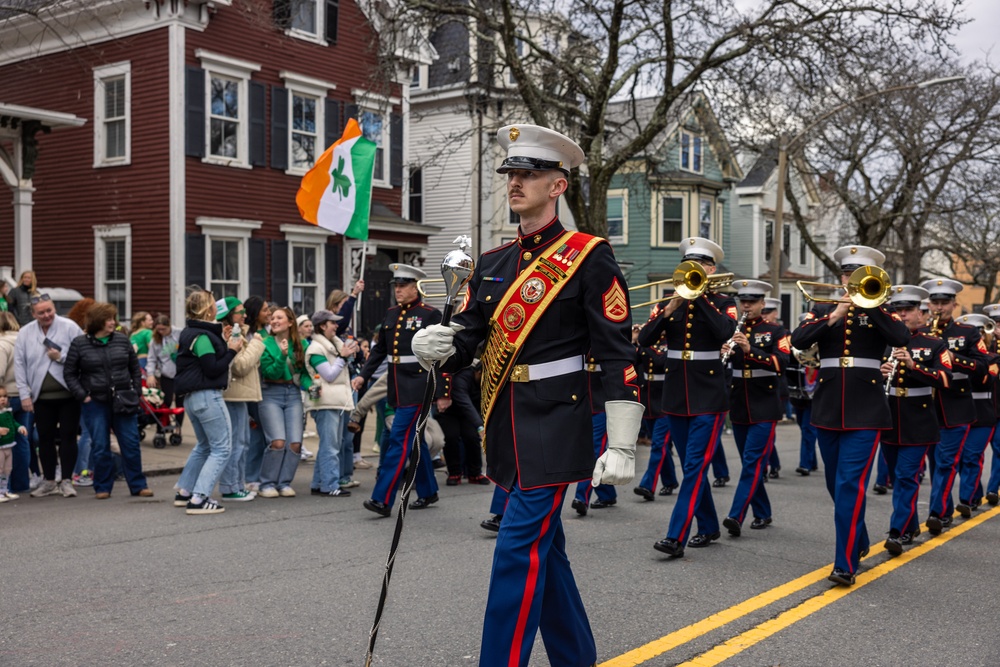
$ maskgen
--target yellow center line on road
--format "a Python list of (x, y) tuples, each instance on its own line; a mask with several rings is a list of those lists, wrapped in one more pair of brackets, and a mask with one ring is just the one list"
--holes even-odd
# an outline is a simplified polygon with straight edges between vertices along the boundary
[(1000, 513), (1000, 506), (984, 512), (978, 516), (968, 520), (944, 533), (925, 542), (857, 576), (855, 585), (850, 587), (838, 586), (807, 600), (796, 607), (743, 633), (684, 663), (678, 667), (713, 667), (816, 612), (915, 559), (959, 536)]

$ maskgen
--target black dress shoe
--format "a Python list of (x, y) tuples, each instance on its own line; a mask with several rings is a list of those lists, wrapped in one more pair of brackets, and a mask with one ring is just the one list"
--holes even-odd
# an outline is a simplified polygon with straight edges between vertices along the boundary
[(391, 514), (391, 508), (384, 503), (374, 500), (369, 499), (364, 501), (363, 505), (365, 509), (371, 511), (384, 517), (389, 517)]
[(633, 490), (636, 495), (641, 496), (644, 500), (649, 501), (655, 500), (655, 496), (651, 490), (641, 486), (636, 486)]
[(990, 492), (986, 494), (986, 498), (989, 505), (993, 506), (997, 506), (1000, 502), (1000, 494), (994, 492)]
[(679, 558), (684, 556), (684, 549), (677, 540), (671, 538), (667, 538), (654, 543), (654, 549), (668, 555), (672, 558)]
[(590, 506), (593, 509), (602, 509), (610, 507), (616, 505), (617, 501), (616, 498), (612, 498), (605, 500), (597, 499), (592, 502)]
[(715, 479), (712, 484), (713, 487), (718, 488), (725, 487), (730, 480), (731, 479), (727, 476), (721, 477)]
[(693, 548), (703, 548), (709, 546), (712, 541), (718, 540), (721, 536), (721, 532), (716, 532), (711, 534), (697, 534), (688, 541), (687, 546)]
[(796, 473), (802, 476), (809, 476), (811, 471), (802, 467), (799, 467), (795, 469)]
[(781, 470), (777, 468), (773, 468), (768, 472), (768, 477), (772, 479), (776, 479), (780, 477), (779, 470)]
[(868, 555), (871, 549), (867, 546), (865, 547), (859, 551), (859, 559), (862, 559)]
[(423, 498), (419, 498), (415, 501), (409, 504), (409, 509), (414, 510), (426, 509), (428, 507), (432, 504), (438, 502), (439, 498), (438, 494), (435, 493), (430, 496)]
[(911, 532), (908, 531), (903, 533), (900, 537), (900, 540), (903, 545), (907, 545), (912, 544), (915, 538), (920, 535), (921, 531), (918, 527), (915, 531)]
[(828, 578), (828, 580), (834, 583), (847, 586), (852, 586), (855, 582), (855, 575), (835, 567), (831, 574)]
[(931, 535), (939, 535), (941, 532), (943, 527), (943, 523), (940, 517), (932, 515), (927, 517), (926, 524), (928, 529)]
[(741, 525), (735, 518), (727, 517), (723, 520), (722, 524), (727, 530), (730, 535), (734, 537), (739, 537), (741, 534)]
[(942, 527), (947, 528), (952, 526), (954, 518), (950, 516), (949, 517), (945, 517), (941, 518), (941, 521)]
[(668, 496), (672, 495), (674, 490), (678, 488), (678, 485), (664, 485), (658, 493), (658, 495), (663, 496)]
[(572, 500), (571, 507), (581, 516), (586, 516), (588, 511), (588, 506), (585, 502), (577, 500)]
[(751, 530), (758, 530), (763, 529), (772, 524), (772, 520), (771, 516), (766, 518), (754, 518), (750, 526)]
[(887, 492), (887, 487), (876, 483), (873, 487), (874, 492), (879, 495), (885, 495)]
[(493, 532), (499, 532), (500, 524), (503, 514), (495, 514), (484, 520), (479, 524), (484, 529)]
[(958, 504), (956, 504), (955, 509), (962, 517), (966, 519), (971, 518), (972, 514), (972, 509), (969, 503), (960, 500)]
[(884, 546), (887, 552), (895, 557), (903, 553), (903, 544), (901, 538), (890, 536), (885, 540)]

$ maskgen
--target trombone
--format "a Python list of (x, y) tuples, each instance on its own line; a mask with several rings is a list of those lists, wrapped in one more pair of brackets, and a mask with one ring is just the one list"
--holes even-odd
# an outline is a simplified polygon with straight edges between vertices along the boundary
[(422, 298), (443, 298), (449, 295), (443, 292), (439, 293), (428, 293), (426, 290), (425, 285), (429, 283), (444, 283), (444, 278), (429, 278), (425, 279), (417, 280), (417, 289)]
[(807, 291), (806, 286), (830, 289), (846, 289), (847, 296), (854, 305), (861, 308), (874, 308), (879, 306), (887, 300), (891, 294), (892, 288), (887, 272), (876, 266), (862, 266), (851, 273), (846, 286), (833, 283), (824, 283), (799, 280), (795, 283), (805, 298), (816, 303), (843, 303), (843, 298), (819, 298)]
[(709, 289), (718, 290), (731, 284), (734, 279), (734, 273), (725, 273), (708, 275), (703, 266), (697, 262), (689, 260), (680, 263), (674, 271), (671, 278), (630, 287), (628, 291), (633, 291), (667, 283), (671, 283), (675, 289), (675, 294), (631, 306), (634, 309), (661, 303), (678, 298), (689, 300), (697, 299)]

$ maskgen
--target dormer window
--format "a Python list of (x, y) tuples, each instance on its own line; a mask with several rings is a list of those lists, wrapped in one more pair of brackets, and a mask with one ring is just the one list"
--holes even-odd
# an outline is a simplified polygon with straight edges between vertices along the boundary
[(702, 138), (698, 135), (685, 131), (681, 131), (680, 136), (680, 166), (682, 170), (697, 173), (703, 173), (702, 146)]

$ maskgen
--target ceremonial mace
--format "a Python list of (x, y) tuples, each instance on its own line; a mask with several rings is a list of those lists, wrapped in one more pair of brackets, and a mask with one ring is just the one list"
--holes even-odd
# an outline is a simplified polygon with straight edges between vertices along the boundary
[[(371, 667), (379, 628), (402, 531), (408, 503), (420, 457), (420, 445), (424, 427), (429, 416), (431, 403), (435, 392), (435, 367), (429, 371), (418, 419), (417, 435), (410, 452), (408, 465), (403, 484), (396, 524), (387, 560), (375, 617), (370, 633), (364, 667)], [(446, 290), (441, 324), (448, 325), (454, 310), (454, 301), (471, 276), (474, 269), (474, 260), (465, 252), (472, 245), (468, 236), (460, 236), (453, 243), (459, 244), (459, 248), (449, 252), (442, 261), (441, 270)]]

